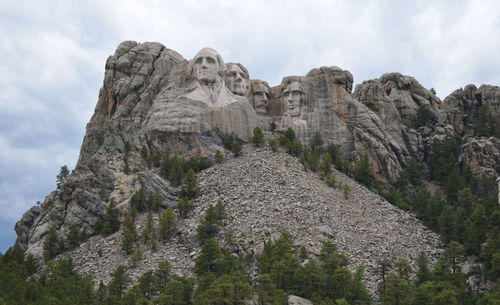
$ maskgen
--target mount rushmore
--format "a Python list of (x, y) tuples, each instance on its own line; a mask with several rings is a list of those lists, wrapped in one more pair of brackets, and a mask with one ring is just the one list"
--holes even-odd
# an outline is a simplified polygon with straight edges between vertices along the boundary
[[(460, 160), (471, 167), (473, 173), (478, 176), (495, 177), (499, 171), (500, 157), (500, 141), (496, 138), (473, 137), (474, 121), (470, 119), (484, 106), (493, 117), (500, 118), (500, 87), (488, 85), (477, 86), (471, 85), (455, 91), (442, 101), (432, 91), (423, 87), (412, 77), (394, 73), (383, 74), (380, 78), (362, 82), (353, 89), (353, 74), (338, 67), (322, 67), (313, 69), (304, 76), (285, 76), (280, 85), (270, 87), (266, 81), (251, 79), (249, 71), (240, 63), (225, 63), (218, 51), (204, 47), (190, 60), (156, 42), (140, 43), (125, 40), (106, 61), (104, 79), (95, 111), (88, 124), (77, 165), (69, 177), (38, 206), (32, 207), (16, 225), (17, 243), (29, 252), (41, 255), (43, 239), (50, 227), (57, 227), (63, 237), (74, 224), (86, 229), (90, 236), (94, 234), (94, 225), (104, 214), (110, 198), (115, 198), (119, 204), (125, 205), (137, 187), (134, 180), (122, 174), (122, 154), (128, 142), (136, 153), (145, 145), (150, 152), (163, 152), (167, 149), (172, 153), (212, 158), (230, 136), (248, 142), (256, 126), (269, 133), (271, 123), (275, 123), (279, 132), (293, 127), (301, 143), (308, 143), (318, 131), (326, 144), (335, 144), (344, 158), (353, 163), (367, 155), (371, 163), (374, 176), (383, 183), (390, 185), (396, 183), (400, 172), (410, 160), (424, 161), (433, 140), (454, 137), (461, 138), (462, 153)], [(159, 192), (165, 205), (174, 206), (177, 199), (177, 190), (152, 171), (140, 171), (136, 178), (145, 189)], [(423, 108), (427, 110), (428, 119), (423, 123), (417, 120), (417, 111)], [(131, 164), (140, 168), (141, 161), (137, 161), (131, 156)]]

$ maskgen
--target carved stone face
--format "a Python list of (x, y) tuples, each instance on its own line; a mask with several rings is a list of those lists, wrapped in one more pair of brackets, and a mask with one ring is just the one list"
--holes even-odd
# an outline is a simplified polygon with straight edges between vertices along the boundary
[(252, 81), (252, 88), (254, 104), (254, 107), (257, 113), (262, 114), (267, 114), (268, 109), (269, 95), (269, 87), (265, 83), (260, 81), (256, 82)]
[(197, 54), (194, 59), (194, 66), (193, 73), (195, 78), (203, 84), (211, 84), (216, 82), (217, 80), (219, 69), (219, 65), (217, 56), (218, 54), (214, 50), (208, 49), (201, 49)]
[(236, 64), (231, 64), (228, 68), (226, 75), (225, 82), (226, 80), (226, 85), (231, 92), (237, 95), (246, 96), (248, 92), (250, 82), (248, 74)]
[(305, 101), (305, 94), (299, 82), (291, 82), (286, 88), (283, 93), (283, 98), (287, 105), (288, 110), (287, 112), (290, 116), (295, 117), (300, 116), (301, 112), (300, 107), (301, 103), (302, 105)]

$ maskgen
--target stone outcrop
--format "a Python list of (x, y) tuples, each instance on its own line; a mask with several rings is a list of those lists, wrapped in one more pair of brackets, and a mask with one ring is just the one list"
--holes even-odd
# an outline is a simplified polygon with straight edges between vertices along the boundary
[(478, 88), (474, 85), (470, 84), (463, 88), (458, 89), (445, 98), (444, 103), (444, 110), (447, 116), (448, 121), (454, 128), (457, 134), (463, 137), (468, 137), (473, 136), (475, 127), (477, 127), (476, 123), (481, 107), (484, 114), (489, 115), (497, 121), (500, 116), (500, 86), (483, 85)]
[[(265, 241), (277, 238), (279, 230), (286, 230), (294, 237), (296, 250), (304, 246), (312, 259), (318, 259), (321, 248), (326, 241), (331, 241), (340, 253), (346, 254), (351, 263), (350, 268), (354, 270), (363, 262), (366, 267), (364, 281), (373, 294), (380, 280), (379, 262), (383, 260), (396, 261), (404, 257), (416, 270), (416, 260), (420, 251), (425, 251), (433, 265), (440, 253), (438, 236), (425, 228), (414, 216), (397, 208), (340, 172), (333, 172), (338, 182), (349, 185), (352, 195), (346, 199), (341, 188), (329, 188), (318, 174), (304, 171), (302, 164), (282, 151), (274, 153), (268, 148), (256, 148), (246, 144), (242, 156), (237, 158), (228, 157), (231, 153), (226, 151), (226, 160), (199, 173), (198, 178), (201, 193), (194, 203), (194, 210), (184, 219), (180, 219), (178, 224), (179, 232), (168, 243), (160, 242), (156, 252), (143, 245), (144, 258), (136, 269), (129, 271), (135, 281), (145, 271), (155, 268), (161, 260), (167, 259), (172, 263), (174, 273), (193, 276), (194, 261), (201, 251), (196, 238), (197, 227), (207, 208), (221, 200), (225, 207), (225, 218), (223, 227), (217, 236), (218, 242), (235, 255), (242, 257), (250, 253), (257, 257), (261, 253)], [(120, 250), (122, 234), (118, 232), (108, 237), (95, 236), (75, 250), (63, 255), (72, 257), (81, 273), (101, 279), (107, 283), (113, 270), (130, 258)], [(138, 233), (144, 229), (146, 214), (141, 214), (136, 222)], [(253, 280), (257, 274), (257, 258), (249, 269)], [(136, 175), (153, 175), (156, 170), (145, 170)], [(155, 225), (158, 226), (158, 215), (154, 213)]]
[(288, 305), (312, 305), (314, 304), (310, 301), (306, 299), (296, 296), (290, 295), (288, 298)]
[[(469, 165), (477, 176), (492, 178), (499, 174), (499, 138), (473, 138), (477, 117), (486, 112), (497, 121), (500, 116), (500, 88), (488, 85), (477, 87), (470, 85), (454, 92), (442, 102), (430, 91), (424, 88), (412, 77), (392, 73), (358, 84), (353, 91), (353, 74), (338, 67), (322, 67), (313, 69), (304, 76), (286, 76), (280, 85), (271, 87), (264, 81), (251, 79), (248, 70), (241, 64), (226, 63), (215, 50), (204, 48), (190, 61), (159, 43), (126, 41), (120, 44), (114, 54), (106, 62), (104, 79), (95, 111), (87, 127), (77, 166), (61, 186), (47, 197), (41, 206), (30, 209), (16, 225), (17, 243), (30, 253), (41, 256), (45, 236), (50, 227), (55, 227), (60, 237), (65, 239), (72, 225), (76, 225), (94, 235), (94, 224), (102, 219), (111, 198), (115, 199), (123, 214), (127, 212), (132, 194), (143, 186), (148, 192), (159, 192), (164, 206), (174, 206), (177, 200), (178, 189), (160, 176), (158, 170), (148, 170), (139, 153), (143, 145), (150, 153), (181, 153), (187, 156), (212, 157), (232, 135), (243, 142), (248, 142), (256, 126), (268, 131), (271, 122), (275, 122), (281, 131), (293, 126), (301, 142), (306, 144), (319, 131), (325, 143), (337, 145), (341, 154), (352, 164), (366, 154), (372, 162), (374, 176), (387, 184), (395, 183), (410, 158), (422, 163), (428, 156), (432, 140), (459, 137), (463, 151), (460, 157), (462, 166)], [(414, 259), (416, 249), (426, 249), (433, 256), (438, 238), (425, 231), (413, 217), (389, 205), (379, 197), (357, 185), (348, 178), (338, 173), (343, 182), (360, 191), (351, 200), (365, 203), (356, 204), (342, 200), (336, 191), (318, 185), (317, 177), (274, 167), (283, 177), (265, 172), (254, 175), (231, 177), (232, 168), (218, 166), (199, 175), (206, 191), (200, 199), (212, 204), (217, 197), (232, 205), (233, 221), (245, 234), (239, 236), (239, 251), (257, 251), (256, 246), (282, 225), (297, 235), (297, 240), (316, 253), (324, 237), (332, 239), (356, 264), (367, 259), (367, 274), (375, 274), (376, 260), (381, 257)], [(191, 218), (186, 222), (178, 241), (185, 248), (180, 252), (168, 252), (169, 257), (193, 252), (192, 234), (206, 205), (200, 201)], [(275, 166), (271, 164), (258, 164), (258, 158), (274, 160), (275, 156), (255, 153), (248, 162), (256, 166)], [(123, 155), (127, 141), (132, 148), (128, 160), (131, 174), (125, 175)], [(326, 224), (313, 223), (324, 212), (332, 217)], [(369, 222), (359, 220), (360, 211), (374, 215)], [(227, 162), (224, 166), (245, 166), (245, 164)], [(253, 188), (261, 179), (267, 179), (266, 184)], [(189, 259), (179, 259), (179, 264), (192, 263)], [(254, 209), (270, 219), (253, 214)], [(271, 210), (263, 203), (272, 201)], [(183, 265), (179, 272), (190, 269)], [(300, 220), (288, 225), (290, 219)], [(220, 180), (210, 180), (212, 175)]]
[(461, 147), (461, 158), (462, 163), (468, 166), (477, 177), (495, 180), (500, 172), (500, 140), (494, 137), (488, 138), (468, 138)]

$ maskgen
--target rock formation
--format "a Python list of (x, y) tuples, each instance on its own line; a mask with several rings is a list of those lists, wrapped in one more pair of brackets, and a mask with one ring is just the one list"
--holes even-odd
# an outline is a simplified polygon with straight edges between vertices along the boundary
[[(426, 161), (433, 139), (459, 138), (462, 149), (460, 160), (464, 166), (469, 165), (476, 176), (494, 178), (500, 174), (500, 141), (494, 129), (500, 115), (500, 87), (486, 85), (477, 88), (471, 85), (454, 92), (442, 102), (430, 91), (422, 87), (414, 78), (396, 73), (384, 74), (380, 78), (363, 82), (352, 92), (353, 78), (351, 73), (336, 67), (322, 67), (313, 69), (304, 76), (286, 76), (279, 86), (270, 87), (266, 81), (251, 79), (247, 69), (242, 64), (224, 63), (221, 55), (211, 48), (203, 48), (189, 61), (159, 43), (124, 41), (106, 62), (104, 79), (95, 111), (88, 124), (77, 165), (69, 177), (38, 206), (30, 209), (16, 225), (17, 243), (29, 252), (41, 257), (45, 235), (51, 227), (56, 227), (59, 237), (65, 237), (74, 224), (94, 235), (94, 224), (102, 219), (111, 197), (125, 214), (133, 193), (142, 187), (151, 192), (159, 192), (164, 206), (174, 206), (177, 200), (179, 190), (160, 176), (158, 171), (146, 168), (139, 152), (143, 146), (151, 153), (163, 154), (167, 151), (192, 156), (212, 158), (217, 150), (223, 151), (223, 144), (232, 136), (244, 142), (249, 141), (255, 126), (267, 131), (274, 121), (282, 132), (292, 126), (302, 143), (307, 143), (319, 131), (326, 144), (335, 144), (344, 158), (353, 163), (366, 154), (371, 159), (374, 176), (388, 185), (396, 183), (401, 171), (411, 159), (421, 162)], [(307, 178), (297, 172), (286, 181), (275, 176), (263, 186), (268, 194), (245, 193), (245, 184), (253, 183), (244, 177), (224, 182), (239, 195), (229, 196), (230, 189), (222, 191), (214, 185), (205, 185), (205, 199), (213, 201), (220, 195), (224, 201), (239, 203), (234, 208), (243, 209), (234, 223), (246, 226), (244, 232), (255, 234), (254, 243), (262, 242), (265, 234), (279, 228), (286, 217), (308, 218), (308, 228), (315, 215), (296, 214), (307, 206), (312, 211), (331, 214), (333, 219), (325, 230), (334, 232), (329, 236), (356, 262), (399, 254), (413, 260), (417, 253), (412, 250), (414, 245), (428, 249), (429, 254), (436, 254), (437, 237), (425, 231), (414, 217), (398, 210), (367, 190), (359, 191), (359, 202), (371, 201), (364, 207), (347, 204), (332, 194), (327, 198), (314, 197), (304, 188), (302, 195), (293, 192), (293, 197), (281, 200), (274, 213), (264, 213), (280, 219), (269, 220), (268, 225), (244, 216), (254, 209), (264, 209), (262, 203), (267, 199), (279, 200), (283, 195), (275, 193), (287, 184), (292, 191), (314, 182), (293, 180)], [(358, 215), (363, 209), (379, 218), (370, 222), (342, 220), (343, 214)], [(298, 239), (315, 251), (320, 240), (311, 233)], [(127, 163), (132, 174), (123, 173), (125, 147), (131, 145)], [(385, 233), (380, 235), (374, 227), (382, 219), (386, 220)], [(194, 222), (186, 224), (182, 238), (189, 238)], [(398, 251), (394, 243), (383, 244), (385, 238), (395, 240), (405, 247)], [(478, 128), (494, 134), (490, 137), (477, 136)], [(197, 220), (204, 206), (200, 201), (193, 220)], [(402, 224), (411, 225), (401, 234), (395, 228)], [(374, 274), (374, 261), (367, 265), (367, 273)], [(250, 243), (248, 236), (241, 236), (242, 244)], [(209, 182), (211, 170), (201, 175)], [(387, 210), (399, 217), (387, 219)], [(484, 126), (477, 122), (483, 116), (486, 121)], [(260, 172), (256, 179), (269, 179)], [(336, 200), (328, 209), (327, 201)], [(290, 231), (304, 232), (291, 226)], [(346, 183), (354, 184), (345, 176)], [(246, 251), (251, 248), (239, 245)]]

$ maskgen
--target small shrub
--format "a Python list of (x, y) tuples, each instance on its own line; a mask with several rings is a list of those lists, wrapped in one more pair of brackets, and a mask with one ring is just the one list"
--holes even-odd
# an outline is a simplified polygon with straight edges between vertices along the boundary
[(221, 163), (223, 160), (223, 155), (221, 151), (219, 150), (217, 150), (215, 155), (215, 159), (217, 163)]
[(277, 124), (273, 121), (270, 125), (271, 132), (274, 132), (276, 130), (277, 126)]
[(258, 147), (264, 144), (264, 135), (261, 129), (257, 126), (258, 127), (255, 127), (253, 131), (253, 135), (251, 139), (251, 141), (254, 145)]
[(345, 199), (348, 199), (350, 197), (351, 193), (351, 189), (348, 184), (344, 184), (343, 187), (343, 195)]
[(336, 178), (335, 176), (330, 174), (326, 176), (326, 184), (330, 187), (335, 187), (337, 183)]
[(274, 139), (270, 139), (268, 143), (272, 151), (275, 152), (277, 151), (278, 144), (277, 140), (273, 138)]
[(231, 147), (231, 152), (233, 153), (234, 157), (237, 157), (241, 155), (242, 148), (241, 144), (237, 141), (236, 140), (232, 142)]

